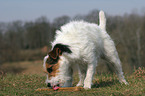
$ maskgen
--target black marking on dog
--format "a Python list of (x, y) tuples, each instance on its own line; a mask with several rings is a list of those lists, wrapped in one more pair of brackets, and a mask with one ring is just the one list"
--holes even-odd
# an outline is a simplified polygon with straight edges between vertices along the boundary
[(47, 72), (50, 73), (53, 71), (52, 68), (52, 67), (48, 68), (47, 67)]
[(51, 84), (49, 83), (48, 82), (47, 87), (51, 87)]
[(59, 43), (55, 45), (54, 48), (59, 48), (61, 50), (61, 54), (64, 52), (68, 53), (72, 53), (72, 52), (69, 47), (71, 46), (60, 44), (62, 43)]

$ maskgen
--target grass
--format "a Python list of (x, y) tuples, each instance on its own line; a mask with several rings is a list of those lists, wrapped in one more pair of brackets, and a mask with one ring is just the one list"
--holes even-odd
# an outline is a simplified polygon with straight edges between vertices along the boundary
[[(41, 88), (46, 87), (45, 83), (44, 83), (46, 78), (44, 75), (40, 74), (36, 74), (37, 72), (32, 74), (24, 73), (24, 72), (12, 74), (13, 73), (7, 73), (3, 75), (1, 73), (0, 78), (0, 96), (16, 96), (14, 95), (21, 96), (61, 96), (97, 96), (95, 95), (102, 96), (133, 96), (131, 95), (140, 96), (145, 96), (145, 68), (140, 68), (136, 70), (135, 70), (133, 74), (128, 76), (125, 76), (129, 84), (129, 85), (120, 84), (118, 81), (117, 76), (114, 74), (107, 74), (95, 75), (93, 82), (94, 84), (90, 90), (85, 90), (73, 92), (59, 91), (44, 91), (38, 92), (34, 91), (38, 88)], [(78, 76), (77, 77), (75, 74), (73, 83), (74, 87), (77, 83), (78, 81)], [(37, 65), (37, 62), (31, 62), (32, 64)]]

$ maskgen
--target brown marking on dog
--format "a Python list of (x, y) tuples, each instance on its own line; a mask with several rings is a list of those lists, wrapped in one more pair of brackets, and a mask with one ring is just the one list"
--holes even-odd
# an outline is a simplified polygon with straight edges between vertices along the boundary
[(55, 48), (50, 52), (48, 53), (51, 58), (55, 60), (61, 55), (61, 50), (59, 48)]
[[(54, 77), (56, 76), (59, 71), (59, 69), (58, 71), (60, 63), (59, 62), (55, 64), (50, 64), (46, 63), (45, 66), (46, 64), (45, 68), (47, 69), (44, 70), (48, 75), (49, 78)], [(53, 71), (48, 71), (51, 70)]]
[[(52, 66), (51, 65), (52, 69), (52, 72), (48, 73), (49, 78), (54, 77), (56, 76), (59, 71), (58, 68), (59, 70), (59, 64), (60, 66), (59, 62), (57, 63)], [(49, 67), (49, 68), (50, 68), (51, 67)]]

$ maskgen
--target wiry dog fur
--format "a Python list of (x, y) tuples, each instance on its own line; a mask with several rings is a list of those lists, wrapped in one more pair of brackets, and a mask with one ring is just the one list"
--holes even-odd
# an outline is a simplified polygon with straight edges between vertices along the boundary
[[(127, 84), (126, 80), (125, 80), (123, 75), (121, 63), (116, 50), (114, 43), (106, 31), (106, 19), (103, 11), (99, 11), (99, 18), (100, 24), (98, 25), (93, 23), (89, 23), (82, 21), (73, 21), (61, 27), (59, 31), (57, 29), (55, 39), (52, 43), (52, 49), (44, 59), (44, 70), (48, 73), (46, 83), (50, 86), (54, 86), (59, 84), (59, 86), (64, 87), (68, 87), (72, 86), (72, 75), (73, 71), (72, 66), (77, 65), (77, 67), (79, 71), (79, 76), (80, 80), (77, 85), (78, 86), (82, 86), (86, 89), (91, 88), (91, 87), (93, 76), (95, 72), (98, 61), (98, 59), (103, 57), (103, 59), (108, 60), (113, 65), (116, 72), (118, 76), (120, 82), (123, 83)], [(57, 67), (54, 66), (58, 65), (57, 66)]]

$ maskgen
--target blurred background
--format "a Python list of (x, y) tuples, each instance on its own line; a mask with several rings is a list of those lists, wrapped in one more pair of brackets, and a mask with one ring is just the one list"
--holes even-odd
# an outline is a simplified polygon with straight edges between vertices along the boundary
[[(47, 53), (51, 47), (50, 44), (54, 39), (55, 31), (61, 27), (64, 24), (73, 20), (85, 20), (85, 21), (98, 24), (98, 14), (101, 9), (106, 13), (107, 23), (107, 30), (109, 34), (110, 34), (116, 45), (120, 58), (122, 62), (122, 66), (125, 73), (132, 73), (135, 68), (141, 67), (145, 67), (145, 25), (145, 0), (22, 0), (0, 0), (0, 73), (6, 72), (19, 73), (38, 73), (42, 71), (40, 67), (42, 67), (42, 63), (43, 58)], [(105, 61), (101, 61), (100, 67), (98, 65), (97, 71), (98, 73), (107, 72), (111, 72), (111, 70), (106, 66)]]

